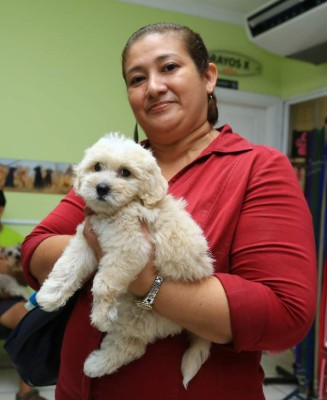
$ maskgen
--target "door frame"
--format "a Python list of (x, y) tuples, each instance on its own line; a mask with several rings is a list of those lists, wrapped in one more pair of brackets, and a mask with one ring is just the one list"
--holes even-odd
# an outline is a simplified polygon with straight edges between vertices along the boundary
[[(284, 152), (288, 149), (283, 145), (288, 142), (284, 139), (285, 132), (283, 129), (283, 102), (282, 98), (275, 96), (256, 93), (216, 87), (215, 92), (217, 99), (218, 109), (219, 111), (219, 103), (223, 103), (241, 106), (262, 108), (266, 110), (266, 126), (267, 128), (263, 138), (266, 142), (269, 142), (268, 137), (273, 134), (276, 138), (274, 147)], [(265, 140), (266, 136), (267, 140)]]
[(312, 100), (318, 99), (318, 98), (327, 96), (327, 87), (317, 90), (304, 94), (289, 98), (284, 101), (283, 108), (284, 121), (283, 122), (283, 129), (284, 133), (283, 137), (284, 141), (283, 146), (288, 153), (289, 142), (290, 116), (290, 108), (292, 105)]

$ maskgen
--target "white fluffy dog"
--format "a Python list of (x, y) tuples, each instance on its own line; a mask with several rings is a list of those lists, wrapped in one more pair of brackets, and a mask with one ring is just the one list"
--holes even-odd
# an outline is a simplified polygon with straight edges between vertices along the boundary
[(5, 298), (9, 297), (16, 296), (22, 297), (27, 300), (28, 298), (28, 293), (26, 287), (21, 286), (14, 277), (11, 276), (6, 274), (0, 274), (0, 298)]
[(12, 272), (20, 272), (22, 271), (21, 258), (21, 244), (16, 244), (18, 245), (4, 247), (0, 247), (0, 255), (6, 258), (6, 259), (8, 263), (9, 270)]
[[(158, 272), (164, 279), (187, 281), (199, 280), (212, 275), (213, 269), (207, 243), (200, 228), (184, 209), (185, 204), (183, 200), (174, 200), (172, 196), (167, 194), (167, 182), (163, 177), (154, 157), (149, 150), (118, 134), (108, 134), (85, 152), (85, 157), (75, 168), (74, 188), (77, 194), (83, 197), (87, 206), (96, 213), (91, 217), (92, 227), (99, 239), (104, 255), (98, 264), (92, 249), (88, 245), (83, 235), (84, 222), (77, 229), (77, 233), (53, 268), (37, 295), (37, 301), (43, 309), (51, 311), (63, 306), (74, 293), (92, 273), (96, 272), (93, 283), (93, 305), (91, 315), (91, 323), (101, 331), (107, 332), (99, 349), (91, 353), (84, 364), (84, 373), (92, 378), (115, 372), (119, 367), (141, 357), (145, 353), (147, 344), (182, 331), (181, 327), (152, 311), (142, 309), (135, 303), (135, 299), (128, 290), (130, 284), (144, 267), (154, 248), (154, 264)], [(211, 342), (194, 336), (188, 349), (183, 356), (182, 365), (183, 381), (185, 388), (209, 356)], [(141, 227), (142, 223), (147, 225), (150, 238), (146, 240)]]
[[(21, 296), (28, 300), (28, 293), (27, 288), (19, 283), (13, 276), (5, 274), (0, 274), (0, 297)], [(21, 244), (16, 244), (18, 245), (5, 247), (0, 247), (0, 256), (4, 258), (8, 265), (9, 271), (13, 273), (17, 273), (22, 272), (21, 259)]]

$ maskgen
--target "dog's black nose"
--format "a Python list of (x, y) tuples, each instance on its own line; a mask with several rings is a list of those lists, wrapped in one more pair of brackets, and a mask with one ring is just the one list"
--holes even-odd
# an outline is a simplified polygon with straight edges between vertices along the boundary
[(105, 196), (109, 194), (110, 190), (110, 186), (108, 184), (104, 183), (101, 183), (96, 186), (96, 191), (100, 200), (103, 200)]

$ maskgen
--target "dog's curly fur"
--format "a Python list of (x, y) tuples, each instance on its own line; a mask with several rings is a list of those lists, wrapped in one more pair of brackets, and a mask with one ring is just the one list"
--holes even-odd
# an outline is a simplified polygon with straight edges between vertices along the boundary
[[(17, 296), (24, 297), (26, 300), (28, 297), (28, 293), (26, 287), (20, 284), (13, 276), (5, 274), (0, 274), (0, 297), (5, 298), (13, 296)], [(21, 256), (21, 246), (22, 245), (18, 244), (14, 246), (0, 247), (0, 255), (4, 257), (8, 264), (9, 271), (15, 274), (19, 272), (22, 273)]]
[[(100, 349), (91, 352), (84, 365), (84, 373), (92, 378), (112, 373), (122, 366), (140, 357), (145, 353), (147, 344), (153, 342), (157, 339), (180, 333), (183, 328), (152, 311), (143, 310), (135, 304), (135, 299), (128, 291), (128, 287), (144, 267), (154, 249), (154, 264), (160, 276), (170, 280), (193, 281), (210, 276), (213, 272), (212, 262), (207, 243), (200, 228), (185, 210), (185, 203), (182, 199), (178, 200), (167, 194), (168, 186), (151, 152), (140, 145), (116, 133), (107, 135), (86, 151), (84, 159), (75, 168), (74, 188), (77, 194), (83, 197), (87, 206), (96, 213), (91, 217), (92, 228), (98, 236), (104, 255), (99, 264), (96, 259), (93, 251), (88, 245), (83, 235), (84, 223), (78, 226), (76, 235), (65, 250), (37, 295), (37, 301), (43, 309), (51, 311), (63, 306), (66, 302), (91, 274), (96, 272), (93, 284), (93, 305), (91, 315), (91, 323), (102, 331), (107, 333), (102, 341)], [(183, 356), (182, 365), (183, 381), (185, 388), (208, 357), (211, 343), (192, 334), (191, 345)], [(146, 223), (149, 231), (149, 241), (145, 240), (140, 223)]]

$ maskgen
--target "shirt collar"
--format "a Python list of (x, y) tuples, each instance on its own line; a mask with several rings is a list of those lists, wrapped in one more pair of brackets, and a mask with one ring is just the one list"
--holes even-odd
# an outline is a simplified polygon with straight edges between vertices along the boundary
[[(244, 138), (239, 135), (238, 133), (234, 132), (230, 126), (226, 124), (221, 127), (217, 128), (220, 133), (216, 139), (201, 153), (200, 157), (201, 157), (215, 153), (221, 153), (228, 154), (249, 151), (253, 149), (253, 145)], [(149, 148), (150, 146), (148, 139), (141, 141), (141, 145), (146, 148)]]
[(220, 133), (216, 139), (202, 152), (201, 156), (207, 155), (213, 153), (221, 153), (228, 154), (249, 151), (253, 149), (253, 145), (244, 138), (237, 133), (233, 132), (232, 128), (228, 125), (224, 125), (217, 129)]

